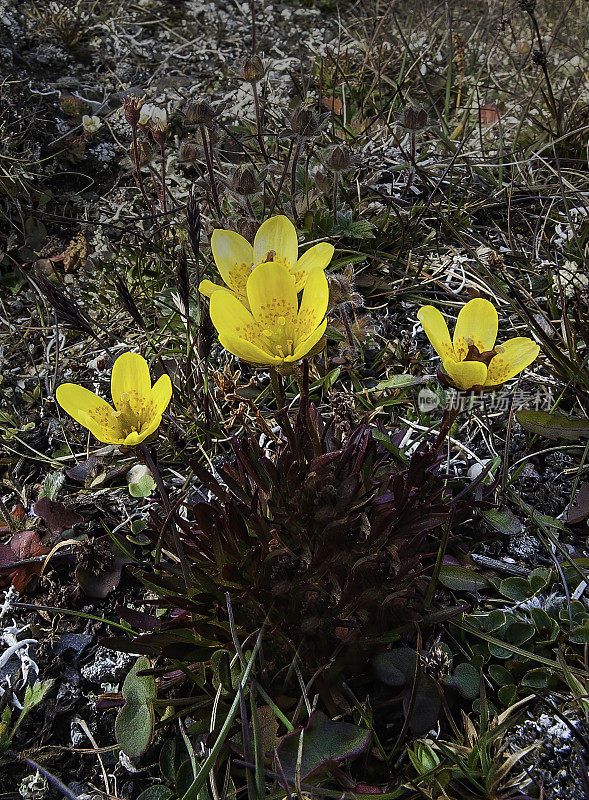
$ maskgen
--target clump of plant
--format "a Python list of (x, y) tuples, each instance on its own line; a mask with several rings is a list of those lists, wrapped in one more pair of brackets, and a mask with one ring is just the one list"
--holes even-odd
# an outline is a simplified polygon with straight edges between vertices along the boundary
[[(211, 498), (189, 503), (189, 521), (177, 519), (192, 583), (186, 589), (179, 565), (174, 561), (160, 562), (157, 572), (142, 573), (143, 581), (160, 596), (154, 603), (173, 612), (170, 617), (150, 618), (143, 634), (133, 644), (143, 652), (161, 653), (188, 660), (206, 660), (207, 648), (230, 647), (236, 636), (242, 642), (263, 629), (263, 670), (267, 678), (283, 677), (292, 665), (307, 679), (330, 666), (332, 674), (366, 663), (368, 653), (394, 639), (412, 620), (418, 620), (440, 546), (442, 526), (472, 510), (472, 498), (454, 492), (440, 472), (437, 450), (421, 446), (408, 459), (397, 449), (403, 432), (391, 435), (363, 424), (342, 441), (331, 422), (323, 420), (302, 390), (301, 405), (293, 425), (284, 408), (277, 413), (282, 435), (274, 451), (265, 451), (251, 433), (233, 441), (233, 458), (215, 472), (193, 462), (192, 468)], [(160, 547), (174, 552), (166, 517), (152, 510), (152, 538)]]

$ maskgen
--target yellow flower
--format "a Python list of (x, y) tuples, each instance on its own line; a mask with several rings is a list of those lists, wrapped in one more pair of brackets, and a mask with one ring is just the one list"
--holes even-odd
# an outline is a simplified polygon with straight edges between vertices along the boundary
[(210, 303), (210, 313), (223, 347), (241, 359), (255, 364), (276, 367), (302, 359), (317, 345), (324, 333), (327, 323), (324, 318), (327, 308), (329, 293), (328, 285), (324, 270), (317, 266), (308, 276), (299, 308), (295, 279), (283, 261), (270, 261), (260, 264), (250, 275), (245, 286), (250, 310), (233, 294), (225, 290), (213, 292)]
[[(329, 243), (319, 243), (310, 248), (299, 258), (298, 253), (298, 237), (293, 223), (283, 214), (271, 218), (262, 223), (255, 236), (253, 246), (241, 235), (233, 231), (216, 229), (211, 236), (211, 248), (216, 265), (226, 286), (247, 306), (248, 301), (246, 287), (249, 276), (257, 265), (270, 261), (283, 264), (294, 278), (297, 293), (303, 288), (311, 271), (317, 268), (324, 270), (330, 262), (335, 248)], [(208, 297), (218, 290), (227, 290), (222, 286), (213, 283), (209, 280), (203, 280), (199, 287), (200, 292)]]
[(537, 358), (540, 348), (534, 341), (525, 337), (512, 338), (501, 345), (495, 345), (498, 329), (498, 314), (492, 303), (482, 298), (476, 298), (465, 304), (459, 313), (452, 341), (444, 318), (438, 309), (432, 306), (421, 306), (417, 315), (429, 340), (442, 360), (443, 366), (455, 387), (461, 390), (476, 389), (499, 386), (519, 373)]
[(172, 391), (169, 375), (162, 375), (152, 388), (148, 364), (143, 357), (133, 353), (125, 353), (115, 360), (111, 377), (111, 391), (114, 408), (93, 392), (77, 384), (66, 383), (59, 386), (56, 393), (57, 400), (63, 409), (78, 422), (89, 430), (100, 442), (134, 447), (155, 433), (161, 423), (162, 415), (170, 402)]

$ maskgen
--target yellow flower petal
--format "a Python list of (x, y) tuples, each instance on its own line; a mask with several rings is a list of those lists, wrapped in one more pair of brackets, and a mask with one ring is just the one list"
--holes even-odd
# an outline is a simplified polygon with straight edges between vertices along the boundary
[(517, 337), (507, 341), (502, 345), (503, 351), (494, 356), (489, 364), (487, 377), (485, 385), (494, 386), (501, 384), (517, 375), (537, 358), (540, 348), (532, 339), (525, 337)]
[(284, 215), (280, 215), (271, 218), (262, 223), (254, 238), (254, 263), (265, 262), (270, 252), (274, 252), (278, 260), (283, 260), (289, 268), (295, 265), (298, 255), (298, 237), (293, 223)]
[(467, 339), (472, 339), (476, 347), (482, 352), (491, 350), (495, 344), (498, 328), (498, 314), (492, 303), (482, 298), (475, 298), (464, 305), (459, 314), (453, 336), (453, 346), (456, 359), (460, 361), (466, 357), (469, 347)]
[(225, 230), (215, 229), (211, 237), (211, 247), (214, 260), (225, 283), (239, 295), (245, 295), (245, 287), (254, 262), (253, 248), (245, 238), (236, 232)]
[(210, 313), (212, 321), (220, 336), (230, 336), (246, 340), (259, 346), (263, 344), (261, 329), (248, 309), (232, 294), (228, 292), (214, 292), (210, 301)]
[(334, 246), (328, 243), (318, 243), (307, 250), (290, 270), (295, 278), (295, 287), (298, 293), (304, 286), (308, 276), (312, 270), (317, 269), (324, 270), (330, 262), (333, 256), (334, 250)]
[(143, 416), (145, 420), (150, 419), (157, 416), (161, 416), (168, 406), (170, 402), (172, 394), (172, 385), (169, 375), (163, 374), (156, 382), (152, 388), (148, 405), (148, 413), (144, 410)]
[(258, 365), (267, 365), (272, 366), (281, 363), (282, 359), (267, 352), (251, 342), (228, 333), (219, 335), (219, 340), (223, 347), (234, 355), (243, 360)]
[(56, 398), (61, 407), (74, 419), (89, 430), (99, 441), (109, 444), (114, 444), (120, 442), (122, 437), (119, 418), (115, 415), (115, 411), (107, 402), (97, 395), (84, 387), (71, 383), (64, 383), (57, 388)]
[(292, 356), (285, 359), (286, 362), (297, 361), (305, 357), (316, 345), (324, 334), (327, 325), (327, 321), (325, 318), (322, 323), (308, 336), (303, 340), (298, 343)]
[(156, 414), (151, 417), (148, 424), (142, 425), (140, 432), (132, 432), (125, 438), (125, 445), (130, 446), (134, 446), (132, 442), (139, 444), (156, 432), (161, 424), (162, 418), (162, 414)]
[(457, 388), (463, 390), (467, 390), (477, 386), (484, 386), (487, 376), (487, 368), (482, 362), (470, 361), (464, 361), (458, 362), (453, 359), (445, 359), (443, 363), (444, 368)]
[(123, 441), (123, 445), (127, 447), (135, 447), (144, 440), (147, 436), (147, 434), (143, 435), (135, 431), (133, 431), (127, 435)]
[(329, 289), (328, 282), (323, 269), (316, 267), (309, 275), (303, 293), (300, 307), (298, 312), (296, 330), (296, 336), (297, 342), (309, 336), (315, 328), (322, 321), (327, 309), (329, 298)]
[(427, 305), (420, 308), (417, 314), (417, 318), (421, 323), (428, 338), (438, 355), (443, 361), (448, 358), (454, 359), (454, 350), (452, 345), (448, 328), (445, 319), (439, 310), (431, 305)]
[(200, 293), (205, 296), (210, 298), (213, 292), (226, 289), (218, 284), (216, 284), (209, 280), (207, 279), (201, 281), (198, 288)]
[[(135, 353), (125, 353), (117, 358), (113, 366), (111, 377), (111, 392), (114, 405), (117, 410), (125, 408), (127, 400), (134, 414), (139, 414), (145, 402), (149, 399), (151, 392), (151, 381), (148, 364), (143, 357)], [(121, 399), (123, 394), (127, 395), (122, 402)]]
[[(253, 316), (263, 330), (274, 330), (280, 324), (286, 332), (295, 330), (298, 309), (297, 294), (295, 287), (294, 279), (285, 266), (279, 262), (265, 262), (256, 267), (251, 274), (247, 284), (247, 295)], [(290, 338), (287, 332), (286, 338)]]

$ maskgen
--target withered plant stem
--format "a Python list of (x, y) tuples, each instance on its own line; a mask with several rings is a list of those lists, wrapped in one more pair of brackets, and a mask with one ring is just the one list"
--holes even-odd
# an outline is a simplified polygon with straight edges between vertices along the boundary
[(538, 44), (538, 49), (540, 54), (540, 58), (538, 62), (543, 72), (547, 87), (549, 104), (557, 127), (557, 134), (560, 138), (562, 134), (562, 128), (555, 97), (553, 91), (547, 66), (547, 59), (537, 19), (533, 10), (526, 10), (531, 19)]
[(296, 207), (296, 180), (297, 168), (303, 141), (302, 136), (297, 136), (297, 139), (291, 167), (291, 204), (293, 220), (295, 224), (299, 224), (298, 215)]
[(205, 125), (201, 125), (200, 128), (207, 167), (209, 174), (209, 181), (214, 207), (219, 218), (221, 218), (222, 214), (214, 173), (214, 167), (212, 145), (212, 137), (209, 139)]
[(261, 155), (267, 164), (269, 161), (269, 157), (265, 145), (263, 137), (263, 116), (261, 111), (257, 87), (256, 82), (252, 82), (252, 90), (254, 102), (256, 119), (256, 123), (257, 139), (259, 144)]
[(281, 176), (269, 213), (271, 215), (275, 208), (279, 198), (287, 174), (294, 145), (292, 137), (290, 141), (289, 150), (286, 159), (284, 169)]
[[(167, 521), (181, 565), (183, 576), (187, 591), (192, 584), (192, 577), (185, 553), (174, 517), (176, 512), (172, 504), (156, 460), (153, 455), (148, 445), (141, 443), (138, 449), (138, 455), (151, 472), (156, 483), (162, 504), (167, 516)], [(162, 538), (165, 531), (166, 524), (162, 529)]]
[(335, 171), (333, 175), (332, 205), (334, 224), (337, 225), (338, 203), (338, 194), (339, 176), (339, 172)]
[(165, 143), (162, 141), (159, 145), (161, 160), (161, 198), (162, 210), (165, 215), (167, 213), (166, 190), (166, 166), (165, 147)]

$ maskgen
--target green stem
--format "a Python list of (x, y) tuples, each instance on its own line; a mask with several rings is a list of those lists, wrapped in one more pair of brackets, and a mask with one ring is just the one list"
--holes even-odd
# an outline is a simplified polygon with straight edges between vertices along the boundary
[(172, 535), (175, 548), (181, 564), (182, 572), (187, 591), (193, 583), (192, 577), (186, 556), (174, 518), (175, 510), (171, 503), (170, 499), (158, 466), (149, 448), (144, 442), (139, 445), (139, 453), (141, 458), (151, 472), (156, 483), (162, 503), (167, 515), (167, 518), (162, 529), (162, 540), (167, 524)]

